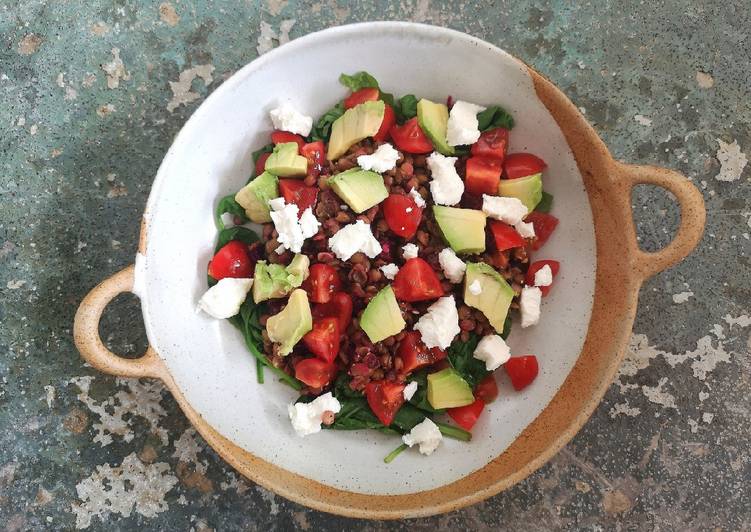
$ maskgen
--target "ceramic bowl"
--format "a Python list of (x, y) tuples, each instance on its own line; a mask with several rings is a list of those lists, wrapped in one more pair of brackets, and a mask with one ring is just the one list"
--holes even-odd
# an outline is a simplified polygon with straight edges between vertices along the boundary
[[(684, 258), (700, 240), (705, 216), (701, 194), (685, 177), (670, 170), (617, 163), (576, 107), (551, 83), (515, 57), (486, 42), (452, 30), (410, 23), (382, 22), (337, 27), (305, 36), (258, 58), (228, 79), (198, 108), (175, 139), (156, 176), (141, 226), (141, 240), (135, 264), (101, 283), (83, 301), (76, 317), (75, 338), (83, 357), (96, 368), (115, 375), (163, 379), (196, 429), (225, 460), (249, 479), (289, 499), (323, 511), (366, 518), (402, 518), (440, 513), (477, 502), (518, 482), (551, 458), (581, 427), (600, 401), (623, 356), (634, 318), (639, 288), (645, 279)], [(542, 324), (523, 330), (515, 325), (509, 341), (513, 354), (536, 353), (542, 364), (538, 379), (522, 393), (514, 393), (501, 377), (501, 394), (476, 426), (470, 444), (445, 439), (438, 451), (426, 458), (412, 449), (387, 466), (381, 459), (399, 442), (373, 431), (327, 431), (304, 438), (296, 437), (287, 418), (287, 404), (296, 399), (293, 391), (269, 378), (264, 386), (256, 383), (255, 364), (232, 325), (195, 312), (196, 302), (205, 289), (205, 270), (217, 234), (211, 217), (216, 199), (241, 188), (251, 171), (251, 152), (266, 143), (272, 127), (267, 112), (286, 99), (311, 116), (318, 116), (347, 94), (337, 81), (340, 72), (370, 71), (390, 93), (412, 93), (441, 102), (448, 95), (481, 104), (502, 104), (516, 119), (509, 151), (530, 151), (548, 161), (544, 187), (555, 196), (553, 213), (561, 220), (555, 235), (534, 258), (555, 258), (563, 263), (555, 288), (544, 301)], [(673, 242), (653, 254), (638, 248), (630, 205), (632, 187), (643, 182), (671, 190), (681, 207), (681, 223)], [(98, 335), (98, 321), (105, 306), (116, 294), (129, 290), (140, 297), (150, 347), (142, 358), (128, 361), (106, 350)]]

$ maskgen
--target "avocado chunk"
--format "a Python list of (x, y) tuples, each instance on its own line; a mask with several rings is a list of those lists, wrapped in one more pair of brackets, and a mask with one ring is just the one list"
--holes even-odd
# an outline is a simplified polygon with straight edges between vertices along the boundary
[(331, 129), (331, 136), (329, 141), (327, 157), (330, 162), (342, 156), (354, 144), (377, 133), (382, 123), (385, 111), (385, 105), (382, 100), (365, 102), (345, 111), (343, 115), (333, 122)]
[(485, 236), (486, 214), (478, 210), (433, 205), (433, 213), (447, 243), (457, 253), (471, 254), (484, 252), (485, 248)]
[(542, 174), (538, 173), (526, 177), (514, 179), (501, 179), (499, 186), (499, 196), (513, 197), (517, 198), (527, 207), (528, 211), (532, 212), (542, 199), (543, 192), (542, 187)]
[[(498, 334), (503, 334), (505, 323), (509, 308), (514, 296), (514, 292), (497, 270), (485, 263), (468, 263), (466, 268), (464, 294), (464, 301), (468, 306), (480, 309)], [(469, 287), (476, 282), (480, 285), (480, 292), (475, 294)]]
[(278, 178), (274, 175), (265, 171), (235, 194), (235, 201), (245, 209), (246, 214), (251, 221), (257, 223), (264, 223), (271, 222), (270, 209), (268, 204), (269, 200), (273, 199), (279, 196), (278, 187)]
[(447, 106), (444, 104), (436, 103), (422, 98), (417, 105), (417, 114), (419, 126), (428, 137), (437, 151), (444, 155), (454, 155), (454, 148), (447, 143), (447, 129), (449, 114)]
[(427, 399), (431, 406), (435, 409), (451, 408), (465, 406), (471, 404), (475, 401), (471, 387), (454, 368), (447, 368), (438, 372), (427, 375)]
[(300, 276), (301, 282), (308, 278), (309, 272), (310, 260), (308, 256), (301, 254), (295, 254), (292, 261), (285, 268), (288, 273), (294, 276)]
[(300, 286), (307, 277), (309, 272), (309, 257), (297, 253), (289, 265), (285, 267), (278, 264), (269, 264), (265, 261), (256, 262), (252, 293), (254, 302), (259, 303), (265, 300), (284, 297), (294, 289)]
[(296, 289), (291, 293), (287, 304), (281, 312), (268, 318), (266, 325), (267, 335), (272, 342), (280, 344), (279, 355), (284, 356), (289, 354), (300, 339), (312, 329), (312, 317), (307, 295), (303, 289)]
[(380, 290), (373, 299), (369, 302), (362, 315), (359, 322), (360, 326), (367, 335), (372, 343), (376, 343), (402, 331), (406, 325), (401, 313), (400, 308), (390, 285)]
[(264, 170), (277, 176), (290, 177), (304, 177), (307, 173), (307, 168), (308, 162), (306, 158), (298, 154), (298, 144), (293, 142), (277, 144), (274, 148), (273, 151), (266, 161)]
[(388, 195), (382, 176), (375, 172), (366, 170), (356, 167), (335, 175), (329, 179), (328, 183), (341, 199), (356, 213), (361, 213), (384, 200)]

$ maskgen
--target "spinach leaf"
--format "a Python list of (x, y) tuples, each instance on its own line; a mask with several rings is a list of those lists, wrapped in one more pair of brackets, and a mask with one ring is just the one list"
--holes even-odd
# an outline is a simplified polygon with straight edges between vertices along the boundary
[(331, 127), (334, 121), (335, 121), (344, 114), (345, 110), (342, 102), (339, 103), (322, 115), (314, 125), (308, 140), (311, 141), (316, 141), (321, 140), (326, 141), (330, 138)]
[(394, 108), (395, 104), (395, 100), (393, 94), (389, 93), (386, 93), (381, 90), (379, 90), (380, 99), (386, 104), (393, 108)]
[(417, 390), (413, 396), (409, 401), (410, 404), (426, 412), (436, 412), (441, 413), (445, 410), (437, 410), (432, 407), (427, 399), (427, 370), (423, 370), (413, 374), (410, 379), (410, 381), (415, 381), (419, 384)]
[(543, 191), (542, 194), (542, 198), (534, 210), (538, 212), (549, 213), (552, 207), (553, 199), (553, 195)]
[(270, 143), (253, 152), (252, 155), (253, 163), (255, 164), (263, 153), (270, 153), (273, 151), (274, 145), (273, 143)]
[(344, 398), (362, 398), (363, 396), (362, 392), (354, 390), (349, 386), (350, 379), (346, 372), (341, 372), (335, 382), (333, 389), (333, 394), (337, 399), (341, 400)]
[(485, 110), (477, 114), (478, 124), (479, 131), (484, 131), (495, 128), (500, 127), (511, 130), (514, 126), (514, 119), (506, 110), (499, 106), (490, 106)]
[(258, 320), (259, 316), (262, 311), (262, 305), (257, 305), (253, 302), (252, 297), (248, 297), (242, 305), (238, 314), (229, 319), (232, 324), (240, 330), (243, 335), (246, 345), (252, 355), (256, 358), (257, 362), (265, 366), (283, 382), (287, 384), (296, 390), (302, 389), (302, 383), (282, 370), (273, 366), (269, 360), (263, 352), (262, 329), (263, 329)]
[(408, 94), (401, 97), (393, 106), (397, 118), (399, 122), (403, 122), (409, 120), (417, 115), (417, 106), (418, 100), (413, 94)]
[(219, 202), (215, 210), (215, 224), (220, 231), (225, 229), (224, 223), (222, 221), (222, 215), (226, 213), (232, 214), (233, 216), (238, 217), (244, 222), (250, 221), (245, 214), (245, 209), (236, 202), (234, 194), (223, 197)]
[(477, 335), (472, 334), (467, 342), (456, 341), (448, 348), (447, 352), (449, 361), (455, 370), (465, 379), (472, 389), (487, 375), (491, 373), (486, 370), (484, 362), (474, 358), (473, 354), (479, 340)]
[(326, 428), (334, 430), (351, 430), (374, 429), (387, 434), (400, 434), (395, 430), (385, 426), (380, 422), (372, 412), (364, 397), (352, 398), (339, 399), (341, 406), (340, 412), (336, 415), (334, 423)]
[(353, 93), (361, 89), (370, 87), (379, 88), (378, 81), (370, 74), (364, 71), (360, 71), (352, 75), (349, 75), (342, 73), (339, 78), (340, 83), (351, 90)]
[(220, 231), (217, 240), (215, 251), (217, 251), (229, 242), (233, 240), (238, 240), (247, 244), (251, 244), (257, 242), (259, 239), (258, 235), (253, 231), (245, 227), (239, 226), (235, 226), (233, 227), (227, 228)]
[(510, 314), (508, 314), (505, 320), (503, 330), (500, 336), (505, 340), (507, 339), (511, 331), (512, 324), (512, 320)]

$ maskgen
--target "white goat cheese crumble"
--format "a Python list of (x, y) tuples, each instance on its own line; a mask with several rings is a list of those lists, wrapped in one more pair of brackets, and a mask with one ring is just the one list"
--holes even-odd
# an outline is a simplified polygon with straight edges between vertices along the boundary
[(464, 183), (458, 174), (455, 167), (457, 157), (447, 157), (437, 152), (433, 152), (427, 159), (427, 163), (431, 173), (430, 189), (434, 202), (439, 205), (447, 205), (449, 206), (458, 204), (464, 191)]
[(395, 168), (398, 159), (400, 154), (390, 143), (384, 143), (378, 147), (374, 153), (370, 155), (361, 155), (357, 158), (357, 162), (360, 167), (365, 170), (371, 170), (379, 173), (383, 173)]
[(467, 145), (475, 143), (480, 137), (481, 133), (478, 126), (477, 114), (487, 108), (460, 100), (455, 102), (449, 114), (447, 126), (447, 143), (451, 146)]
[(462, 281), (466, 269), (466, 265), (456, 254), (451, 248), (445, 248), (438, 254), (439, 263), (447, 279), (456, 285)]
[(279, 130), (297, 134), (304, 136), (308, 136), (312, 128), (313, 121), (312, 117), (304, 115), (298, 111), (288, 102), (284, 102), (278, 107), (270, 111), (270, 117), (275, 128)]
[(322, 418), (324, 413), (329, 411), (335, 414), (341, 410), (341, 406), (338, 400), (332, 396), (331, 392), (321, 395), (309, 403), (296, 403), (288, 405), (288, 412), (293, 428), (298, 435), (302, 437), (322, 431), (321, 430)]
[(225, 319), (236, 315), (239, 311), (242, 304), (245, 300), (253, 282), (253, 278), (223, 278), (205, 292), (199, 301), (198, 308), (213, 317), (219, 319)]
[(415, 445), (419, 445), (419, 451), (421, 454), (428, 455), (432, 454), (439, 445), (442, 439), (442, 435), (437, 425), (427, 417), (422, 422), (414, 426), (410, 432), (402, 436), (403, 442), (410, 447)]
[(429, 348), (438, 347), (442, 349), (447, 349), (450, 345), (456, 335), (460, 333), (458, 313), (453, 295), (439, 298), (436, 302), (429, 306), (426, 314), (422, 315), (413, 328), (421, 333), (423, 343)]
[(502, 337), (496, 334), (491, 334), (482, 338), (479, 342), (473, 354), (474, 358), (485, 362), (486, 370), (493, 371), (507, 362), (510, 358), (510, 349)]
[(370, 224), (358, 219), (355, 223), (346, 225), (337, 231), (329, 240), (329, 247), (341, 261), (349, 260), (356, 252), (363, 252), (370, 258), (374, 258), (382, 252), (382, 247), (378, 241), (373, 235)]
[(522, 288), (522, 293), (520, 299), (520, 307), (522, 320), (521, 325), (524, 328), (537, 324), (539, 322), (541, 310), (541, 299), (542, 295), (539, 287), (527, 287)]

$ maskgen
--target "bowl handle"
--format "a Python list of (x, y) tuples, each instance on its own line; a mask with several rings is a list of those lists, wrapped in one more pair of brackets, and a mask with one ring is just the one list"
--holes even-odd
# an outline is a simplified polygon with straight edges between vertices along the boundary
[(632, 237), (632, 251), (635, 258), (632, 267), (645, 279), (681, 261), (696, 247), (702, 236), (706, 219), (706, 213), (702, 193), (684, 175), (665, 168), (617, 163), (619, 179), (625, 186), (624, 196), (630, 207), (633, 187), (638, 184), (649, 184), (661, 187), (675, 195), (680, 208), (680, 223), (675, 238), (664, 248), (655, 252), (641, 250), (637, 241), (633, 218), (630, 221)]
[(76, 313), (74, 321), (74, 341), (83, 358), (94, 367), (101, 371), (112, 375), (128, 377), (150, 377), (161, 378), (164, 367), (155, 350), (150, 345), (143, 356), (137, 359), (129, 359), (123, 358), (110, 351), (103, 343), (99, 334), (99, 323), (104, 310), (110, 301), (119, 294), (132, 290), (134, 279), (134, 266), (131, 265), (100, 283), (88, 293), (81, 303)]

